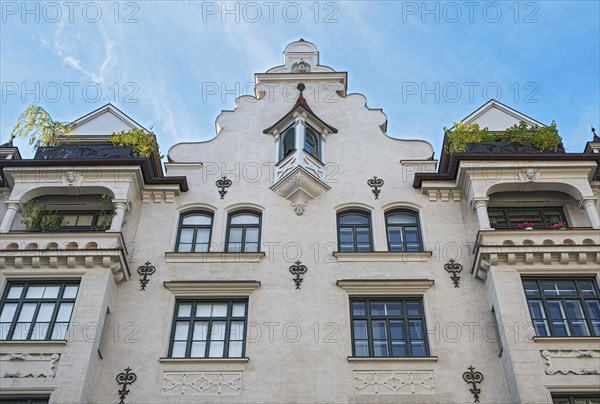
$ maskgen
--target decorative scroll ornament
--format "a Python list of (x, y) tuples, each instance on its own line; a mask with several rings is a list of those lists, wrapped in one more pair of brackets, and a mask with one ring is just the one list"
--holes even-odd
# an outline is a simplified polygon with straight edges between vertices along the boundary
[(303, 214), (307, 205), (307, 203), (297, 203), (291, 202), (290, 204), (294, 210), (295, 214), (299, 216)]
[(304, 280), (300, 277), (307, 272), (307, 268), (305, 265), (301, 265), (301, 261), (296, 261), (295, 265), (290, 266), (289, 271), (296, 277), (292, 280), (295, 282), (296, 288), (296, 289), (300, 289), (300, 285), (303, 281)]
[(372, 177), (374, 178), (368, 180), (367, 183), (369, 186), (373, 188), (372, 191), (375, 196), (375, 199), (379, 199), (379, 195), (381, 190), (380, 188), (384, 185), (384, 180), (379, 178), (376, 176)]
[(469, 391), (473, 394), (474, 398), (474, 402), (479, 402), (479, 397), (481, 390), (477, 388), (477, 384), (481, 384), (483, 377), (482, 373), (474, 371), (474, 366), (470, 365), (467, 372), (463, 373), (463, 380), (473, 386)]
[(452, 274), (451, 277), (452, 282), (453, 281), (455, 289), (459, 287), (459, 283), (460, 277), (458, 274), (462, 271), (463, 268), (461, 264), (456, 263), (454, 259), (450, 259), (450, 261), (444, 265), (444, 268), (447, 272)]
[(142, 266), (138, 267), (137, 271), (140, 276), (141, 276), (140, 280), (141, 286), (141, 291), (145, 291), (146, 285), (147, 285), (149, 281), (148, 277), (155, 273), (156, 269), (155, 267), (150, 265), (151, 264), (150, 262), (146, 262), (144, 266)]
[(230, 187), (232, 185), (232, 181), (226, 178), (228, 177), (224, 176), (223, 177), (215, 182), (216, 186), (220, 188), (219, 192), (220, 196), (220, 199), (223, 199), (227, 192), (226, 188)]
[(122, 388), (118, 391), (120, 398), (119, 404), (125, 404), (125, 398), (129, 391), (127, 388), (127, 386), (135, 382), (137, 378), (136, 374), (131, 371), (130, 367), (126, 367), (125, 372), (120, 373), (116, 376), (116, 380), (119, 385), (122, 385)]

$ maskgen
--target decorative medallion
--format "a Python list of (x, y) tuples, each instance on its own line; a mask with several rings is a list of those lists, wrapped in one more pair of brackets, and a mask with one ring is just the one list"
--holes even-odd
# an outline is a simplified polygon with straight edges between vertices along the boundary
[(452, 282), (453, 281), (455, 289), (459, 287), (459, 283), (460, 277), (458, 274), (462, 271), (463, 268), (461, 264), (456, 263), (454, 259), (450, 259), (450, 261), (444, 265), (444, 269), (448, 272), (452, 274), (451, 277)]
[(226, 188), (230, 187), (232, 185), (232, 181), (230, 180), (225, 176), (223, 176), (223, 177), (215, 182), (216, 186), (220, 188), (219, 192), (220, 196), (220, 199), (223, 199), (227, 192)]
[(140, 276), (141, 276), (140, 280), (141, 286), (141, 291), (145, 291), (146, 285), (147, 285), (149, 281), (148, 277), (155, 273), (156, 269), (155, 267), (150, 265), (151, 264), (150, 262), (146, 262), (144, 266), (142, 266), (138, 267), (137, 271)]
[(296, 277), (292, 280), (295, 282), (296, 288), (296, 289), (300, 289), (300, 285), (303, 281), (304, 280), (300, 277), (307, 272), (307, 268), (305, 265), (301, 265), (301, 261), (296, 261), (295, 265), (290, 266), (289, 271)]
[(473, 386), (469, 391), (473, 394), (474, 398), (474, 402), (479, 402), (479, 397), (481, 390), (477, 388), (477, 384), (481, 384), (483, 377), (482, 373), (474, 371), (474, 366), (470, 365), (467, 372), (463, 373), (463, 380)]
[(291, 202), (290, 204), (294, 210), (296, 214), (297, 215), (299, 216), (303, 214), (306, 206), (307, 206), (307, 203), (297, 203)]
[(116, 376), (116, 380), (119, 385), (122, 385), (122, 388), (118, 391), (120, 399), (119, 404), (125, 404), (125, 398), (129, 391), (127, 388), (127, 386), (135, 382), (137, 378), (136, 374), (131, 371), (130, 367), (126, 367), (125, 372), (120, 373)]
[(380, 188), (384, 185), (384, 180), (375, 176), (373, 178), (368, 180), (367, 183), (369, 186), (373, 188), (372, 191), (375, 197), (375, 199), (379, 199), (379, 195), (381, 190)]

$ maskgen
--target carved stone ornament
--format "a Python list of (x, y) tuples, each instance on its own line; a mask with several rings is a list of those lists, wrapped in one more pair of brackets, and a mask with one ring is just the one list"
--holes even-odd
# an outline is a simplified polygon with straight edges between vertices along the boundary
[(74, 185), (77, 179), (77, 173), (71, 170), (66, 172), (65, 177), (66, 181), (68, 185)]
[(218, 371), (212, 372), (163, 372), (162, 395), (172, 395), (176, 396), (199, 395), (207, 396), (214, 395), (224, 396), (241, 395), (242, 379), (242, 372)]
[(5, 378), (51, 378), (55, 377), (56, 367), (60, 357), (59, 353), (47, 354), (10, 353), (0, 356), (0, 377)]
[(600, 351), (596, 350), (545, 350), (540, 352), (545, 361), (546, 367), (545, 373), (549, 375), (554, 375), (558, 373), (565, 375), (570, 373), (577, 375), (596, 375), (600, 374)]
[(524, 167), (526, 168), (522, 168), (520, 173), (521, 175), (521, 180), (524, 182), (534, 182), (538, 180), (539, 174), (537, 170), (533, 167)]
[(381, 394), (388, 395), (393, 394), (397, 395), (410, 394), (434, 394), (433, 371), (354, 371), (354, 385), (356, 394)]
[(307, 203), (306, 202), (302, 203), (297, 203), (291, 202), (290, 204), (294, 210), (294, 213), (295, 211), (296, 215), (301, 216), (304, 212), (307, 205)]

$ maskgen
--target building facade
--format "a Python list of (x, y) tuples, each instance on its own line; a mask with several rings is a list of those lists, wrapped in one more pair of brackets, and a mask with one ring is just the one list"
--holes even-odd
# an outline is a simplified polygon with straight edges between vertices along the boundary
[[(465, 151), (449, 154), (445, 145), (437, 161), (430, 143), (389, 137), (386, 133), (387, 119), (382, 110), (368, 107), (364, 95), (347, 93), (347, 74), (320, 64), (316, 46), (302, 39), (286, 46), (283, 65), (255, 75), (255, 96), (240, 96), (233, 111), (224, 111), (216, 118), (216, 136), (209, 141), (176, 144), (168, 150), (164, 171), (158, 156), (139, 157), (128, 147), (109, 144), (109, 134), (142, 126), (110, 104), (75, 121), (76, 133), (67, 144), (37, 149), (34, 159), (23, 159), (10, 143), (1, 148), (0, 397), (1, 403), (323, 403), (600, 403), (600, 256), (599, 177), (600, 139), (594, 137), (581, 153), (535, 151), (530, 144), (470, 143)], [(517, 123), (544, 125), (493, 99), (462, 120), (499, 133)], [(49, 231), (42, 222), (59, 212), (60, 228)], [(29, 220), (38, 208), (45, 218), (33, 229)]]

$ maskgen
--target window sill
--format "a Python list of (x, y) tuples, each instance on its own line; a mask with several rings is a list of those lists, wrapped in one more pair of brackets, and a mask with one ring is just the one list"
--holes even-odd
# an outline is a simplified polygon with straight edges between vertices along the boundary
[(0, 345), (5, 346), (17, 346), (21, 345), (28, 346), (36, 346), (40, 345), (45, 346), (63, 346), (67, 344), (67, 340), (1, 340)]
[(376, 362), (437, 362), (438, 358), (437, 356), (417, 357), (350, 357), (346, 357), (348, 362), (369, 362), (367, 363)]
[(388, 252), (386, 251), (382, 252), (378, 251), (370, 252), (342, 252), (336, 251), (332, 255), (337, 258), (338, 262), (427, 262), (432, 255), (432, 251), (408, 252)]
[(584, 336), (576, 337), (578, 336), (572, 337), (553, 337), (535, 336), (532, 341), (539, 343), (547, 343), (558, 342), (560, 343), (575, 342), (579, 343), (584, 342), (589, 342), (600, 343), (600, 336)]
[(197, 253), (183, 252), (165, 252), (165, 261), (168, 263), (259, 263), (265, 256), (265, 252), (201, 252)]
[(159, 358), (159, 362), (167, 364), (189, 364), (212, 363), (231, 363), (236, 364), (249, 362), (249, 357), (244, 357), (242, 358)]

